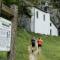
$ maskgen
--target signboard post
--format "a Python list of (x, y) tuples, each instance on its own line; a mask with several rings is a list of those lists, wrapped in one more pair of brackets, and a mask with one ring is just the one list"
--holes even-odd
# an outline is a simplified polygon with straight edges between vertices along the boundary
[(11, 22), (1, 17), (0, 18), (0, 51), (5, 51), (9, 52), (10, 50), (11, 38)]

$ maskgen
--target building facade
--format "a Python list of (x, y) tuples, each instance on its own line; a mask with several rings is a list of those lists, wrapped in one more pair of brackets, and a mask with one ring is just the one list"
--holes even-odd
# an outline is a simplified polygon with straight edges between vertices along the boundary
[(42, 11), (43, 10), (37, 9), (39, 8), (32, 7), (32, 11), (31, 9), (32, 13), (31, 22), (31, 31), (37, 33), (48, 35), (53, 35), (58, 36), (58, 30), (51, 20), (50, 19), (50, 14)]

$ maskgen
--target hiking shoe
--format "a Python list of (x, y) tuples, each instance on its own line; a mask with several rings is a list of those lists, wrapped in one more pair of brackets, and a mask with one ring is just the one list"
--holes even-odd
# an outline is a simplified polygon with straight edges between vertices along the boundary
[(33, 49), (32, 52), (33, 54)]

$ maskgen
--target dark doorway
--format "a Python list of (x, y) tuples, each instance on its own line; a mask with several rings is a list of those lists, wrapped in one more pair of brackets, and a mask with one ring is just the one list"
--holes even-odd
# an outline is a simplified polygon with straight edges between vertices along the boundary
[(52, 30), (50, 28), (50, 35), (52, 35)]
[(58, 29), (58, 35), (60, 35), (60, 26)]

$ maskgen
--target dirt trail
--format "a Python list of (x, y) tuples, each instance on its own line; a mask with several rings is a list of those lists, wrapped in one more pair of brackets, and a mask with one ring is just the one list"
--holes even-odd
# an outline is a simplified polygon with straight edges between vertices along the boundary
[(41, 48), (38, 49), (38, 46), (36, 42), (36, 49), (32, 54), (32, 50), (31, 46), (28, 46), (29, 56), (29, 60), (37, 60), (38, 53), (41, 54)]
[(31, 46), (28, 46), (29, 56), (29, 60), (37, 60), (38, 48), (36, 43), (36, 49), (32, 54), (32, 51)]
[(32, 51), (30, 45), (28, 48), (29, 52), (29, 60), (36, 60), (36, 52), (32, 53)]
[(36, 60), (34, 55), (32, 54), (30, 54), (29, 59), (32, 60)]

